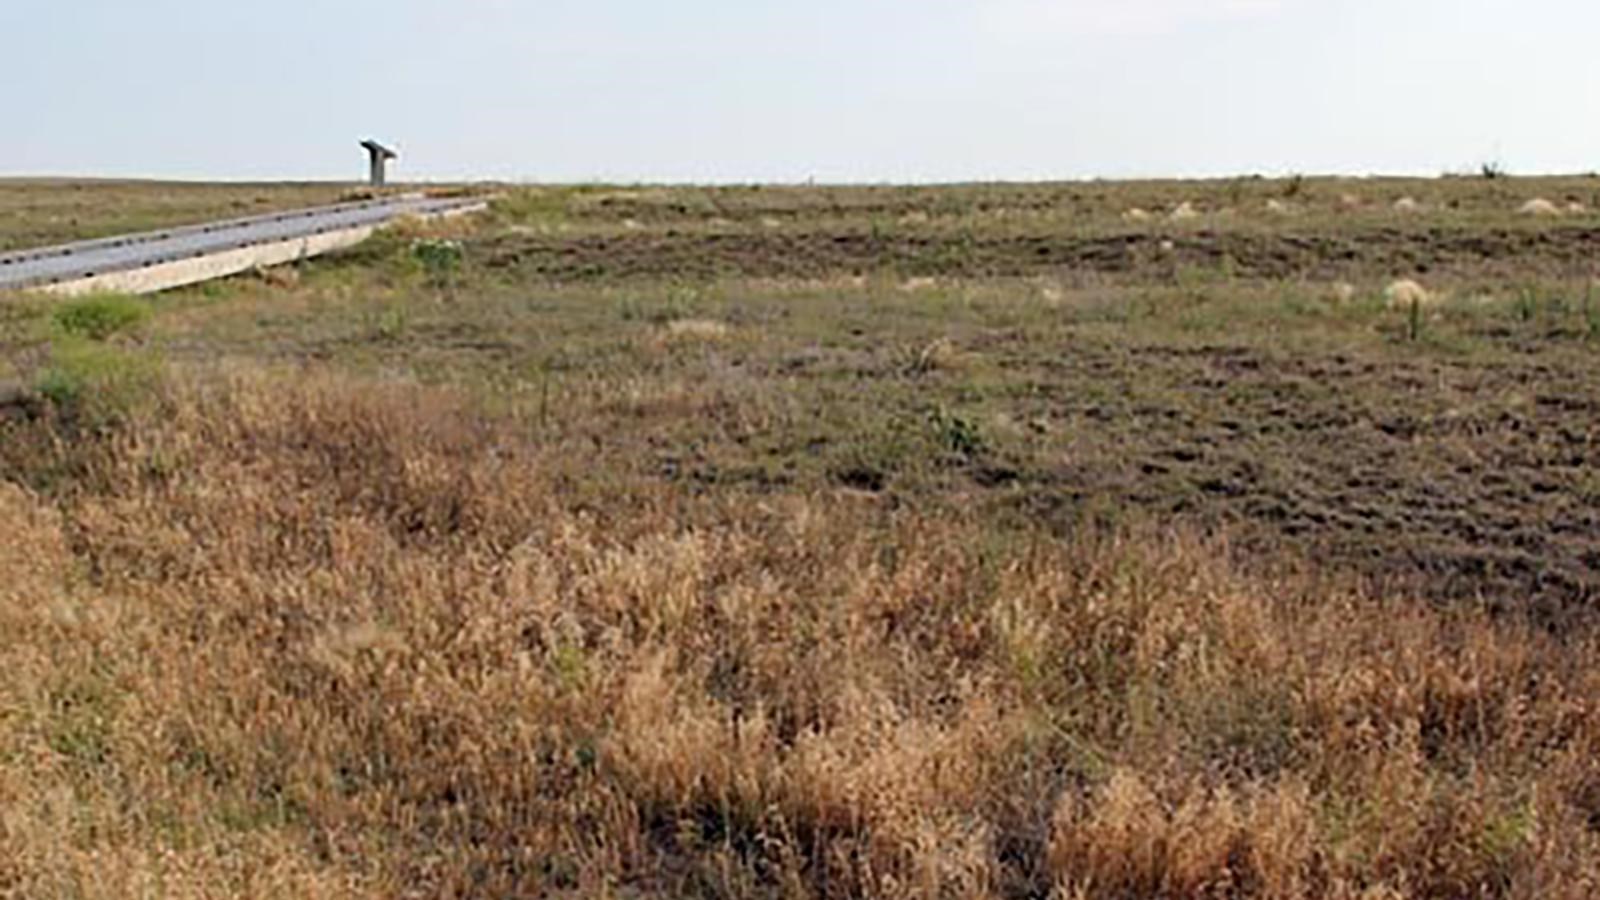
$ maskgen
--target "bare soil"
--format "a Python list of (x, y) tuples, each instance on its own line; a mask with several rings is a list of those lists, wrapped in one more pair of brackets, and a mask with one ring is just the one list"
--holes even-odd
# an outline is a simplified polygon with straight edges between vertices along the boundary
[[(1592, 606), (1600, 591), (1600, 377), (1593, 365), (1575, 372), (1534, 359), (1487, 365), (1425, 359), (1383, 362), (1343, 353), (1310, 356), (1220, 344), (1185, 347), (1071, 342), (1046, 355), (999, 337), (995, 348), (1030, 394), (1014, 402), (1015, 416), (1072, 434), (1070, 453), (1000, 465), (1012, 483), (1003, 501), (1030, 517), (1073, 526), (1086, 507), (1132, 509), (1163, 520), (1193, 520), (1230, 526), (1261, 557), (1273, 546), (1293, 545), (1323, 565), (1358, 571), (1438, 599), (1479, 599), (1551, 613)], [(1108, 397), (1093, 385), (1125, 386)]]
[(1600, 250), (1600, 227), (1569, 226), (1549, 229), (1380, 228), (1345, 234), (1300, 233), (1138, 232), (1080, 237), (1067, 234), (887, 233), (823, 231), (710, 233), (663, 231), (559, 237), (506, 236), (483, 243), (484, 266), (520, 277), (563, 282), (619, 279), (810, 278), (889, 272), (909, 277), (1002, 278), (1089, 273), (1131, 280), (1170, 281), (1189, 269), (1221, 270), (1235, 277), (1254, 279), (1345, 279), (1445, 272), (1456, 276), (1509, 277), (1535, 272), (1574, 275), (1594, 271)]

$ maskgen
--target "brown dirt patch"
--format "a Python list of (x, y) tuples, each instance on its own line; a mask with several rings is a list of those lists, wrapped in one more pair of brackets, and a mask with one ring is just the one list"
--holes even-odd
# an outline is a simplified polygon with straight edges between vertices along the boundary
[(1377, 229), (1341, 234), (1264, 234), (1203, 231), (1173, 235), (1131, 233), (1084, 237), (1046, 234), (763, 232), (697, 233), (668, 231), (576, 236), (502, 235), (482, 242), (479, 253), (489, 268), (541, 280), (561, 282), (620, 279), (805, 278), (885, 272), (914, 277), (995, 278), (1085, 272), (1147, 280), (1169, 280), (1192, 268), (1219, 270), (1236, 277), (1256, 279), (1322, 279), (1376, 277), (1443, 270), (1461, 274), (1496, 275), (1537, 272), (1567, 275), (1589, 272), (1600, 249), (1600, 229), (1576, 226), (1551, 229)]
[(1009, 363), (1032, 375), (1030, 396), (1013, 414), (1024, 420), (1043, 419), (1069, 438), (1066, 452), (1018, 464), (1018, 487), (1006, 501), (1031, 517), (1073, 526), (1098, 499), (1158, 520), (1183, 519), (1229, 526), (1257, 549), (1289, 544), (1338, 569), (1359, 571), (1439, 599), (1479, 598), (1516, 607), (1531, 602), (1545, 613), (1591, 606), (1600, 592), (1600, 405), (1600, 372), (1562, 369), (1536, 361), (1487, 365), (1423, 359), (1400, 365), (1335, 354), (1311, 359), (1240, 347), (1110, 347), (1085, 344), (1048, 358), (1015, 359)]

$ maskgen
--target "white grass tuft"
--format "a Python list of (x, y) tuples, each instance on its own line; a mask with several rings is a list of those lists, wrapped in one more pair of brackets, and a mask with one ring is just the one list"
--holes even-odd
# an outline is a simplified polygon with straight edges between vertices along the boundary
[(1562, 214), (1561, 209), (1551, 202), (1543, 198), (1533, 198), (1521, 205), (1518, 210), (1520, 214), (1525, 215), (1543, 217), (1556, 217)]
[(1172, 210), (1168, 217), (1170, 221), (1176, 222), (1193, 220), (1198, 218), (1200, 214), (1191, 202), (1185, 201)]
[(1394, 211), (1407, 214), (1420, 212), (1423, 205), (1413, 198), (1408, 196), (1399, 199), (1393, 205)]
[(1416, 280), (1406, 278), (1394, 281), (1384, 290), (1388, 309), (1404, 309), (1415, 305), (1424, 307), (1436, 304), (1440, 297), (1431, 292)]
[(1153, 218), (1147, 210), (1137, 207), (1126, 210), (1121, 216), (1125, 221), (1132, 222), (1148, 222)]
[(731, 336), (732, 330), (725, 322), (706, 319), (679, 319), (667, 323), (666, 328), (667, 337), (678, 340), (721, 341)]

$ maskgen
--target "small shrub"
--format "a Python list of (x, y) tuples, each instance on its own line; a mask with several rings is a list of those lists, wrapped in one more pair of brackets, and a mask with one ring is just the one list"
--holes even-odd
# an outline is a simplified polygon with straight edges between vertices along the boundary
[(104, 341), (117, 334), (132, 330), (144, 323), (150, 316), (149, 306), (135, 297), (118, 294), (104, 294), (70, 301), (57, 308), (52, 317), (58, 329), (66, 335), (97, 341)]
[(421, 266), (429, 282), (438, 286), (448, 285), (463, 265), (464, 257), (464, 247), (460, 241), (444, 239), (418, 239), (411, 244), (411, 255)]
[(938, 408), (930, 415), (930, 422), (934, 429), (939, 444), (943, 448), (968, 459), (978, 456), (984, 451), (986, 443), (978, 423), (942, 408)]
[(369, 320), (369, 329), (374, 339), (389, 342), (399, 341), (409, 332), (411, 322), (410, 311), (400, 304), (391, 304), (372, 314)]

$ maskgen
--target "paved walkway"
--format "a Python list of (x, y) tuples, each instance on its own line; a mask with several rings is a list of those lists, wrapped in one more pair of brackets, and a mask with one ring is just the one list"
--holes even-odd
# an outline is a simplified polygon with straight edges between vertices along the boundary
[(37, 288), (118, 272), (124, 272), (182, 260), (195, 259), (248, 247), (384, 224), (406, 216), (435, 216), (483, 204), (482, 198), (432, 199), (420, 196), (403, 197), (297, 210), (261, 216), (21, 251), (0, 255), (0, 291)]

